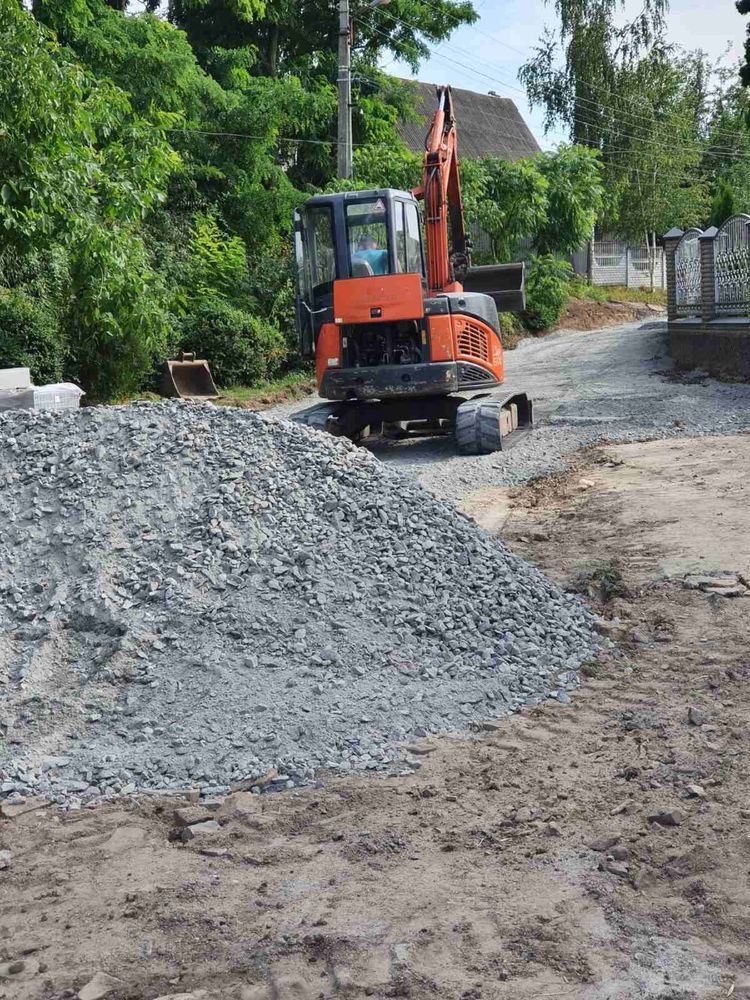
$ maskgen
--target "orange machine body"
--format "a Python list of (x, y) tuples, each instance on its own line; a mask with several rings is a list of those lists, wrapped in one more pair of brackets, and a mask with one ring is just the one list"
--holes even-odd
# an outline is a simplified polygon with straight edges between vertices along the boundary
[(501, 385), (504, 378), (503, 350), (499, 334), (488, 324), (473, 315), (449, 314), (431, 315), (425, 307), (426, 303), (419, 274), (337, 280), (334, 284), (333, 297), (335, 322), (324, 324), (321, 328), (316, 347), (316, 373), (318, 390), (322, 391), (325, 372), (343, 367), (343, 344), (349, 327), (371, 324), (415, 321), (419, 323), (427, 362), (463, 362), (485, 371), (487, 379)]

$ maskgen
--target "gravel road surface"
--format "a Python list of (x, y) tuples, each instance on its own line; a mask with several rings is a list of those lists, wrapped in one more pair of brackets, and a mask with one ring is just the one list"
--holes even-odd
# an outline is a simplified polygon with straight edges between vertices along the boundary
[[(422, 484), (439, 496), (457, 501), (470, 490), (490, 486), (514, 485), (565, 466), (566, 456), (584, 445), (603, 440), (628, 441), (676, 436), (735, 434), (750, 429), (750, 385), (718, 382), (708, 378), (675, 378), (667, 351), (666, 323), (631, 324), (587, 333), (565, 331), (540, 339), (525, 339), (515, 351), (506, 353), (506, 387), (527, 391), (535, 402), (536, 431), (507, 453), (476, 457), (458, 456), (451, 438), (412, 439), (402, 442), (375, 440), (368, 446), (381, 460), (392, 463), (417, 476)], [(309, 407), (309, 400), (275, 408), (276, 415), (286, 415)]]

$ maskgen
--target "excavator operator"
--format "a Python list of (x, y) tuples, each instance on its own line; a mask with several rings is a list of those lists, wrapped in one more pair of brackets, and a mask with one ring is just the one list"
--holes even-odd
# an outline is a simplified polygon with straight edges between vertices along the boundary
[(384, 275), (388, 273), (388, 268), (387, 251), (379, 248), (377, 240), (370, 234), (363, 234), (359, 239), (356, 251), (352, 255), (353, 262), (363, 262), (367, 264), (371, 270), (373, 275)]

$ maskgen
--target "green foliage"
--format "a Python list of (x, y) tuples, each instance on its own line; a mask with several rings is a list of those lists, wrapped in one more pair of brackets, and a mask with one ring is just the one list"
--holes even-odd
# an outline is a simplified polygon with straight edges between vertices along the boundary
[(168, 316), (165, 306), (166, 297), (158, 277), (149, 265), (143, 241), (132, 232), (96, 227), (71, 247), (71, 285), (67, 301), (65, 324), (72, 372), (93, 400), (103, 400), (135, 391), (158, 357), (163, 356), (168, 334)]
[[(274, 78), (290, 73), (304, 76), (327, 71), (334, 78), (339, 26), (336, 0), (226, 0), (170, 0), (169, 19), (185, 31), (192, 47), (205, 65), (218, 50), (250, 50), (257, 55), (257, 73)], [(478, 18), (469, 0), (430, 0), (429, 4), (416, 0), (391, 0), (390, 6), (357, 11), (355, 43), (357, 57), (371, 66), (377, 65), (381, 55), (387, 52), (415, 67), (430, 54), (429, 44), (444, 42), (460, 24), (473, 22)]]
[(536, 161), (540, 175), (547, 182), (546, 197), (546, 212), (533, 232), (534, 246), (539, 253), (572, 253), (582, 247), (591, 236), (604, 203), (604, 193), (600, 157), (595, 151), (582, 146), (563, 146), (557, 152), (542, 154)]
[(621, 16), (622, 0), (555, 0), (555, 7), (559, 20), (558, 37), (546, 30), (533, 56), (522, 68), (519, 75), (526, 87), (530, 103), (544, 107), (547, 129), (560, 124), (567, 127), (573, 141), (586, 145), (593, 144), (598, 146), (613, 120), (618, 121), (617, 102), (624, 98), (635, 107), (639, 103), (636, 94), (629, 93), (619, 74), (632, 68), (645, 51), (660, 58), (665, 55), (664, 29), (668, 0), (645, 0), (638, 16), (622, 24)]
[(522, 254), (522, 241), (530, 240), (536, 252), (567, 254), (582, 247), (590, 237), (604, 198), (601, 163), (596, 153), (583, 147), (572, 146), (513, 163), (493, 158), (465, 163), (462, 176), (467, 217), (477, 223), (491, 239), (493, 260), (511, 261)]
[(96, 81), (64, 53), (45, 30), (13, 0), (0, 0), (0, 119), (4, 141), (0, 145), (0, 225), (6, 242), (27, 249), (84, 229), (99, 217), (120, 221), (139, 219), (163, 197), (163, 185), (178, 159), (164, 140), (163, 132), (134, 114), (126, 94), (108, 81)]
[[(421, 182), (423, 157), (410, 151), (400, 143), (390, 145), (358, 147), (354, 154), (354, 174), (357, 186), (364, 189), (389, 187), (408, 191), (418, 186)], [(341, 185), (341, 181), (334, 181), (330, 186)]]
[(526, 309), (523, 315), (524, 325), (533, 330), (539, 330), (551, 327), (560, 319), (568, 298), (570, 285), (575, 273), (568, 263), (551, 255), (533, 256), (527, 268), (526, 285)]
[(664, 18), (667, 0), (647, 0), (638, 16), (624, 23), (613, 14), (620, 8), (619, 0), (555, 0), (559, 22), (556, 34), (547, 33), (520, 73), (532, 104), (544, 107), (547, 127), (563, 126), (574, 140), (602, 152), (605, 194), (599, 221), (602, 228), (643, 244), (647, 233), (662, 233), (671, 227), (699, 224), (707, 217), (710, 188), (716, 181), (716, 168), (723, 155), (730, 162), (744, 144), (738, 133), (737, 142), (712, 134), (711, 120), (720, 110), (726, 89), (722, 80), (715, 86), (715, 70), (701, 51), (685, 53), (666, 43)]
[(286, 350), (283, 336), (278, 329), (262, 319), (242, 310), (220, 298), (208, 298), (201, 301), (181, 323), (181, 348), (209, 360), (217, 384), (224, 386), (238, 384), (251, 385), (255, 382), (272, 378), (279, 372), (286, 357)]
[(489, 157), (472, 167), (467, 173), (465, 188), (466, 211), (490, 237), (495, 259), (501, 261), (513, 260), (517, 255), (520, 241), (538, 231), (546, 218), (548, 182), (539, 171), (536, 160), (530, 159), (520, 160), (514, 163)]
[(64, 346), (60, 328), (60, 317), (44, 302), (34, 298), (19, 289), (0, 289), (0, 367), (30, 367), (33, 380), (38, 384), (61, 381), (63, 377), (64, 361)]
[(238, 237), (222, 235), (215, 217), (208, 215), (199, 215), (196, 219), (189, 251), (189, 261), (187, 271), (187, 291), (190, 296), (198, 299), (217, 296), (235, 300), (247, 291), (247, 264), (245, 243)]
[(719, 227), (729, 218), (740, 210), (734, 188), (726, 177), (721, 177), (718, 182), (716, 191), (711, 204), (710, 217), (710, 225)]

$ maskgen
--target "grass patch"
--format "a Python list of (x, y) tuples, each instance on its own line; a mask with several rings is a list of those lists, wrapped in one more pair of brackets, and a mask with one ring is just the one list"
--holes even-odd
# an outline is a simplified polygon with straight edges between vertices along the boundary
[(573, 281), (570, 287), (570, 294), (572, 298), (595, 301), (602, 303), (610, 302), (627, 303), (642, 303), (666, 307), (667, 296), (666, 290), (660, 289), (651, 290), (647, 288), (628, 288), (624, 286), (592, 286), (583, 280)]
[[(226, 388), (219, 388), (220, 398), (215, 401), (217, 405), (243, 408), (258, 409), (289, 399), (303, 398), (315, 390), (315, 379), (312, 367), (293, 370), (278, 379), (260, 382), (253, 386), (233, 386)], [(158, 393), (145, 391), (118, 398), (112, 401), (116, 405), (124, 405), (137, 401), (157, 402), (162, 398)]]
[(253, 386), (233, 386), (220, 390), (222, 397), (215, 402), (219, 405), (249, 408), (255, 405), (268, 405), (286, 399), (302, 398), (315, 390), (315, 378), (311, 369), (303, 369), (290, 372), (278, 379), (261, 382)]
[(572, 582), (573, 588), (576, 592), (587, 595), (591, 599), (605, 604), (617, 596), (625, 596), (627, 592), (620, 569), (614, 563), (596, 562), (582, 569)]
[(595, 661), (586, 661), (579, 666), (579, 673), (583, 676), (590, 679), (602, 679), (608, 676), (607, 672), (603, 666)]

